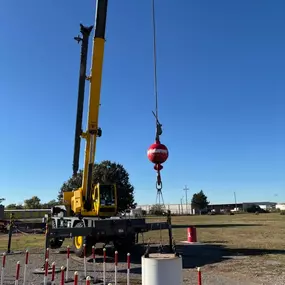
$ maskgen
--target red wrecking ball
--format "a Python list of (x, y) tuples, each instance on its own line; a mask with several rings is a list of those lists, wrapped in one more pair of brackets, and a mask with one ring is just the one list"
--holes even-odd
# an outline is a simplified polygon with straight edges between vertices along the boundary
[(157, 165), (157, 164), (161, 164), (165, 162), (168, 158), (168, 154), (169, 155), (167, 147), (163, 144), (159, 143), (153, 143), (149, 148), (147, 152), (148, 159), (153, 163)]

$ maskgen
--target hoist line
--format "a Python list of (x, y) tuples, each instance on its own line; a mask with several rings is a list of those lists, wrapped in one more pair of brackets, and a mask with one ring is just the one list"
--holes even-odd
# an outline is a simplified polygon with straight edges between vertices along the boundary
[[(152, 19), (153, 39), (153, 54), (154, 74), (154, 85), (155, 105), (155, 113), (153, 112), (155, 116), (156, 120), (156, 140), (158, 143), (159, 139), (159, 135), (160, 136), (162, 132), (161, 125), (159, 122), (158, 117), (158, 95), (157, 76), (157, 60), (156, 41), (156, 25), (155, 4), (155, 0), (151, 0), (152, 4)], [(157, 200), (159, 200), (159, 204), (161, 204), (160, 200), (162, 199), (164, 206), (164, 202), (161, 189), (162, 189), (161, 180), (159, 184), (160, 188), (159, 189), (157, 184), (156, 186), (157, 188)], [(159, 180), (161, 179), (160, 176), (159, 170), (158, 169)]]
[[(152, 2), (152, 18), (153, 38), (153, 54), (154, 74), (154, 85), (155, 105), (155, 113), (153, 112), (155, 116), (156, 120), (156, 143), (159, 143), (159, 137), (162, 133), (161, 124), (159, 123), (158, 116), (158, 97), (157, 76), (157, 62), (156, 41), (156, 33), (155, 12), (155, 0), (151, 0)], [(161, 199), (163, 203), (162, 208), (163, 209), (165, 208), (164, 201), (162, 193), (162, 187), (160, 173), (160, 169), (158, 168), (157, 170), (158, 174), (157, 178), (159, 182), (160, 187), (159, 188), (157, 183), (156, 185), (157, 191), (156, 203), (157, 205), (157, 201), (160, 206), (161, 204)], [(159, 248), (161, 252), (163, 251), (162, 242), (162, 231), (160, 227), (160, 246)]]
[(156, 32), (155, 13), (155, 0), (152, 0), (152, 19), (153, 37), (153, 51), (154, 69), (154, 86), (155, 104), (155, 114), (157, 122), (158, 125), (158, 96), (157, 77), (157, 64), (156, 45)]

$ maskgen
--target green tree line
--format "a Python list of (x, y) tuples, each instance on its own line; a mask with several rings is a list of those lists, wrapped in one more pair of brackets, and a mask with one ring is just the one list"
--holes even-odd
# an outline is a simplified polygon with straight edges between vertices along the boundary
[[(129, 182), (129, 174), (123, 166), (123, 165), (106, 160), (99, 163), (95, 163), (93, 169), (92, 176), (92, 180), (93, 184), (100, 183), (115, 183), (117, 187), (118, 210), (123, 211), (129, 208), (132, 208), (136, 206), (134, 199), (134, 189), (133, 185)], [(46, 203), (42, 203), (40, 198), (38, 196), (34, 196), (29, 199), (24, 200), (23, 204), (10, 204), (5, 207), (7, 209), (47, 209), (60, 204), (63, 204), (62, 198), (65, 191), (71, 191), (79, 188), (82, 184), (82, 178), (83, 172), (81, 169), (77, 175), (78, 176), (73, 176), (63, 183), (58, 192), (58, 197)], [(6, 199), (0, 198), (0, 204)]]
[(5, 209), (48, 209), (54, 206), (59, 204), (60, 203), (56, 200), (55, 199), (50, 201), (46, 203), (42, 203), (40, 198), (38, 196), (34, 196), (29, 199), (24, 200), (24, 203), (22, 204), (10, 204), (6, 206), (5, 205)]

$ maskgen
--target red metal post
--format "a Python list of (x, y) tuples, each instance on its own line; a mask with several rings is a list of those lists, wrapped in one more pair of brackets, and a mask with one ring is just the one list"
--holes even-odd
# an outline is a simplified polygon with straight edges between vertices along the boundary
[(198, 274), (198, 285), (202, 285), (202, 277), (200, 267), (197, 268)]

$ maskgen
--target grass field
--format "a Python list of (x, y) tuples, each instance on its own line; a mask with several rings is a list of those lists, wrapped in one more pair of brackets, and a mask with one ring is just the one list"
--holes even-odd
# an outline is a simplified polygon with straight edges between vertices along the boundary
[[(232, 274), (245, 276), (254, 280), (258, 280), (259, 284), (270, 284), (270, 278), (285, 278), (284, 274), (285, 258), (285, 216), (277, 213), (256, 214), (214, 215), (179, 217), (173, 217), (173, 234), (176, 242), (187, 240), (187, 232), (186, 228), (175, 228), (175, 226), (182, 225), (196, 225), (197, 231), (198, 241), (204, 243), (209, 243), (211, 247), (200, 248), (199, 250), (190, 249), (192, 252), (190, 259), (191, 266), (203, 266), (204, 270), (211, 271), (215, 274)], [(154, 241), (158, 241), (159, 235), (155, 232), (150, 232), (146, 235)], [(165, 244), (167, 241), (167, 233), (165, 230), (162, 237)], [(223, 256), (229, 256), (227, 259)]]
[[(282, 272), (285, 264), (285, 216), (276, 213), (268, 214), (248, 214), (201, 216), (195, 216), (181, 217), (177, 216), (172, 218), (173, 230), (173, 235), (176, 243), (187, 240), (186, 227), (190, 225), (195, 225), (197, 229), (198, 242), (211, 244), (215, 248), (223, 249), (228, 255), (241, 256), (247, 257), (225, 260), (221, 259), (216, 261), (210, 261), (211, 257), (209, 256), (212, 251), (208, 251), (208, 263), (206, 259), (202, 265), (212, 264), (208, 269), (214, 268), (223, 272), (231, 270), (241, 271), (245, 274), (250, 271), (255, 276), (260, 276), (266, 274), (278, 274)], [(44, 235), (18, 235), (13, 236), (12, 245), (12, 249), (15, 250), (29, 248), (43, 248)], [(156, 231), (145, 234), (145, 242), (149, 239), (155, 243), (160, 241), (160, 233)], [(5, 250), (7, 245), (7, 235), (0, 236), (0, 251)], [(168, 235), (167, 231), (162, 231), (162, 243), (168, 243)]]
[[(285, 249), (285, 216), (277, 213), (269, 213), (256, 215), (252, 214), (220, 215), (209, 215), (181, 217), (177, 216), (172, 218), (174, 240), (178, 241), (182, 241), (187, 239), (186, 228), (175, 228), (175, 226), (182, 225), (195, 225), (197, 228), (197, 233), (199, 242), (208, 243), (221, 244), (230, 248), (256, 249), (265, 250), (281, 250)], [(156, 232), (150, 232), (146, 235), (152, 239), (157, 240), (158, 236)], [(167, 240), (167, 232), (164, 230), (163, 237), (166, 242)]]

